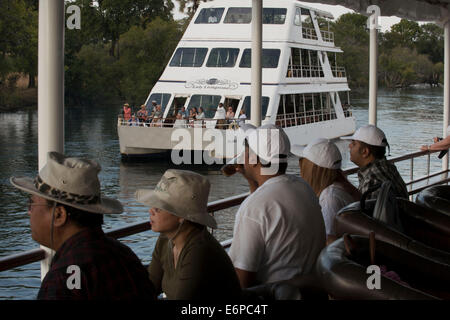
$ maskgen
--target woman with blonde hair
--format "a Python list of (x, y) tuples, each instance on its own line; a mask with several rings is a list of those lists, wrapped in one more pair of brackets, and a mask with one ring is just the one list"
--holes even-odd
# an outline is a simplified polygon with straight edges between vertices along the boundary
[(342, 156), (337, 146), (332, 142), (326, 139), (319, 139), (312, 142), (305, 147), (301, 147), (297, 145), (292, 146), (291, 152), (299, 157), (300, 174), (305, 181), (309, 183), (319, 199), (325, 224), (327, 237), (327, 245), (336, 239), (335, 220), (336, 215), (339, 210), (348, 204), (359, 200), (361, 195), (355, 186), (350, 183), (344, 175), (341, 169)]

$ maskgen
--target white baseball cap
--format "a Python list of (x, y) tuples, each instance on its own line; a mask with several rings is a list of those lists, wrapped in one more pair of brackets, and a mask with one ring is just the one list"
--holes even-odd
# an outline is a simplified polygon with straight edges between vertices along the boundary
[[(273, 124), (267, 124), (257, 128), (247, 124), (245, 128), (243, 128), (245, 136), (245, 140), (247, 140), (250, 149), (256, 153), (261, 160), (272, 163), (276, 163), (287, 162), (287, 157), (290, 152), (290, 142), (288, 137), (282, 128), (278, 127)], [(245, 150), (228, 162), (227, 165), (244, 164), (244, 160)], [(286, 158), (279, 158), (279, 155), (286, 155)]]
[(351, 136), (340, 137), (341, 139), (348, 140), (357, 140), (373, 146), (389, 146), (385, 135), (383, 131), (377, 127), (373, 125), (367, 125), (362, 127), (361, 127)]
[(295, 145), (291, 147), (291, 152), (295, 155), (301, 158), (305, 158), (317, 165), (324, 168), (333, 169), (341, 169), (342, 158), (341, 154), (337, 146), (332, 142), (327, 139), (320, 138), (313, 141), (306, 146)]

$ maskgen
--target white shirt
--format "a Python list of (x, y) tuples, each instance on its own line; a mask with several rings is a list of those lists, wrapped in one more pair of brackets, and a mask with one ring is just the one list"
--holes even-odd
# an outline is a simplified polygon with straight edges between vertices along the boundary
[(327, 235), (336, 235), (335, 220), (336, 215), (339, 210), (345, 206), (356, 201), (353, 198), (341, 185), (337, 183), (333, 183), (326, 188), (322, 190), (319, 199), (320, 206), (321, 206)]
[(215, 114), (213, 119), (225, 119), (226, 114), (225, 109), (224, 107), (218, 107)]
[(290, 175), (281, 175), (269, 179), (245, 200), (241, 205), (236, 216), (233, 239), (229, 254), (234, 266), (242, 270), (256, 273), (257, 283), (265, 283), (289, 279), (297, 275), (308, 273), (312, 270), (320, 252), (325, 245), (325, 229), (318, 199), (312, 189), (301, 177)]

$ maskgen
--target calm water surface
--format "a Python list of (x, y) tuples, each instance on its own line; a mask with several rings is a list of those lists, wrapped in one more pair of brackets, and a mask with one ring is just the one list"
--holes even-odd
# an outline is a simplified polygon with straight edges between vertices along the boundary
[[(100, 176), (103, 194), (116, 198), (123, 203), (125, 210), (124, 214), (113, 217), (106, 215), (104, 229), (109, 230), (131, 223), (149, 220), (147, 209), (135, 201), (134, 194), (137, 188), (152, 188), (159, 180), (164, 171), (171, 167), (165, 161), (146, 163), (125, 163), (121, 161), (116, 126), (117, 107), (106, 106), (93, 108), (81, 107), (65, 108), (65, 152), (70, 155), (93, 158), (99, 161), (103, 167)], [(18, 191), (10, 185), (9, 178), (14, 175), (35, 177), (38, 169), (37, 158), (37, 110), (29, 110), (15, 113), (0, 113), (0, 162), (0, 257), (35, 248), (39, 246), (31, 238), (26, 207), (27, 195)], [(442, 108), (443, 98), (442, 89), (423, 89), (415, 90), (381, 91), (379, 98), (378, 125), (386, 134), (391, 146), (391, 157), (415, 151), (423, 144), (430, 144), (433, 136), (442, 135)], [(0, 299), (34, 299), (40, 285), (40, 263), (35, 263), (0, 273)], [(216, 168), (202, 168), (199, 172), (208, 176), (212, 185), (209, 201), (247, 192), (248, 188), (244, 179), (238, 175), (227, 178), (221, 175)], [(157, 234), (149, 231), (123, 239), (146, 264), (150, 261)], [(236, 207), (215, 214), (220, 228), (214, 235), (221, 241), (232, 237), (232, 232)], [(367, 123), (368, 119), (366, 94), (352, 93), (353, 110), (358, 127)], [(344, 157), (344, 167), (349, 167), (347, 142), (338, 141), (338, 145)], [(298, 174), (297, 160), (290, 157), (288, 172)], [(409, 180), (409, 166), (404, 165), (399, 168), (405, 180)], [(424, 160), (415, 162), (416, 176), (424, 175), (424, 170), (418, 170)], [(432, 167), (439, 168), (440, 162), (433, 155)]]

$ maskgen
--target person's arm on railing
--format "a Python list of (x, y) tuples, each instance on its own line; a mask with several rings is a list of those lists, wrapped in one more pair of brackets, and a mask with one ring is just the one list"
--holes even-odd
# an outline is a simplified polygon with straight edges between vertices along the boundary
[(435, 143), (431, 145), (425, 145), (421, 146), (421, 150), (424, 151), (433, 151), (446, 150), (450, 148), (450, 136), (447, 136), (447, 137), (443, 139), (441, 138), (435, 137), (434, 140)]

